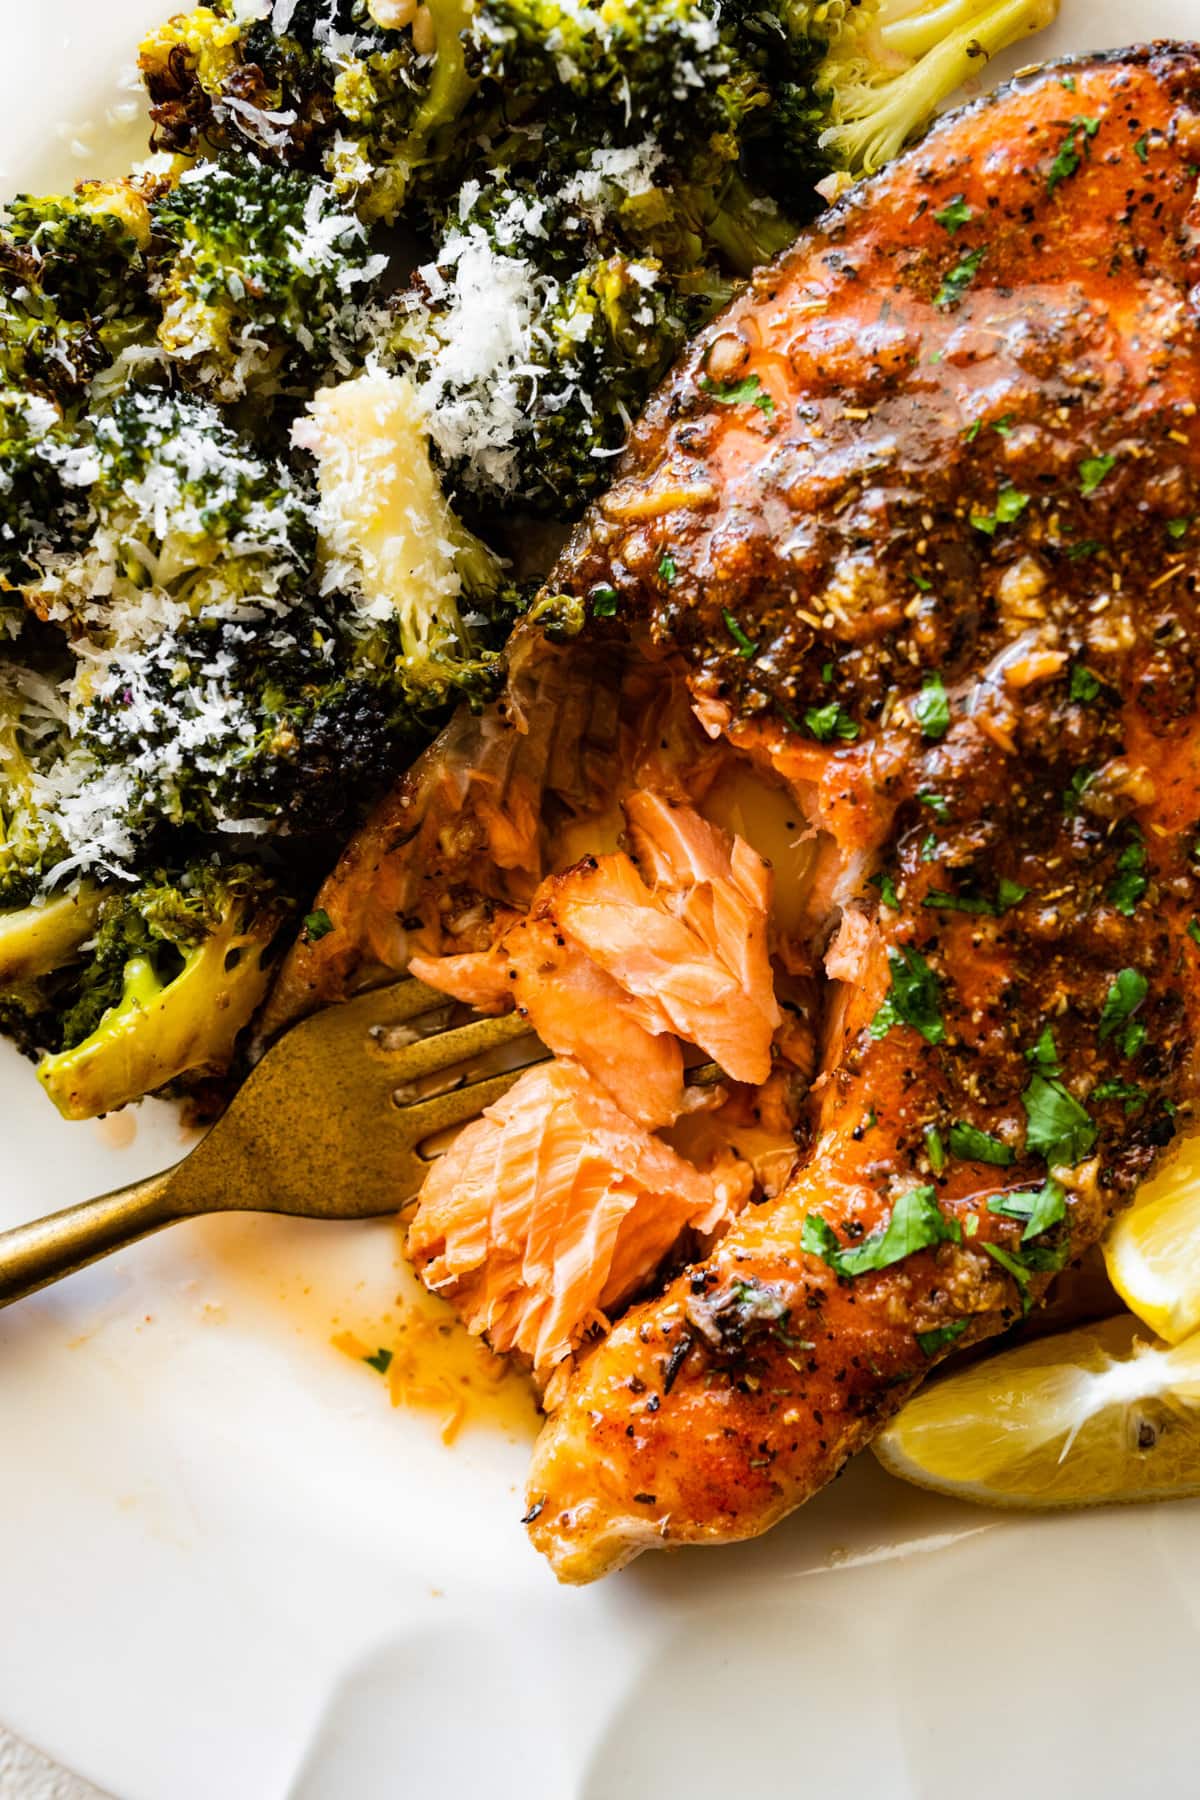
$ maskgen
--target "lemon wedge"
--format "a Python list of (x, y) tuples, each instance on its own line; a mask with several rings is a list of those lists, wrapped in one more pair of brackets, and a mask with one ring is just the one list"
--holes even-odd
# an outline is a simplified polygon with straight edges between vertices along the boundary
[(1163, 1169), (1140, 1189), (1131, 1207), (1117, 1218), (1105, 1238), (1103, 1250), (1109, 1278), (1123, 1300), (1160, 1338), (1175, 1344), (1200, 1327), (1200, 1136), (1185, 1141)]
[(876, 1454), (889, 1473), (938, 1492), (989, 1505), (1032, 1509), (1163, 1499), (1200, 1493), (1200, 1333), (1173, 1347), (1151, 1342), (1138, 1320), (1125, 1316), (1024, 1345), (970, 1366), (921, 1390), (874, 1444)]

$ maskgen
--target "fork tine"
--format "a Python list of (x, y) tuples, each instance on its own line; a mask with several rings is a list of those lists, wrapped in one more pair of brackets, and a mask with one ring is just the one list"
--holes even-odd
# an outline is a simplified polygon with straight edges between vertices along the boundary
[(374, 1030), (405, 1023), (449, 1004), (447, 995), (409, 976), (384, 987), (370, 990), (341, 1005), (337, 1011), (348, 1021), (352, 1019), (355, 1029)]
[(385, 1061), (397, 1087), (425, 1076), (439, 1073), (531, 1034), (532, 1026), (516, 1012), (498, 1017), (483, 1018), (452, 1030), (441, 1032), (392, 1051), (377, 1044), (372, 1053)]
[(506, 1071), (467, 1083), (448, 1092), (397, 1107), (397, 1115), (409, 1145), (413, 1148), (440, 1132), (466, 1123), (503, 1096), (532, 1064), (527, 1064), (525, 1068)]

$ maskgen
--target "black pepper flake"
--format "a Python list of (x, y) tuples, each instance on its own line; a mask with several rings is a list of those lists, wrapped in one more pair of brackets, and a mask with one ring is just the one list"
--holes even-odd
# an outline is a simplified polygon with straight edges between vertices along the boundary
[(656, 1505), (656, 1495), (644, 1492), (633, 1495), (634, 1502), (638, 1504), (652, 1505)]
[(671, 1352), (664, 1368), (663, 1393), (669, 1394), (682, 1365), (692, 1347), (693, 1341), (692, 1335), (685, 1331), (681, 1335)]
[(544, 1498), (534, 1503), (522, 1518), (521, 1524), (528, 1525), (536, 1521), (543, 1511), (546, 1503)]

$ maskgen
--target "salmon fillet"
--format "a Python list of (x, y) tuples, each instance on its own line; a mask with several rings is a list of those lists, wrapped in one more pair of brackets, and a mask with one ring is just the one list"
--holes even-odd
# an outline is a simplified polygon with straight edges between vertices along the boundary
[[(777, 848), (747, 839), (776, 869), (770, 943), (777, 1000), (796, 981), (798, 1043), (813, 1043), (812, 1087), (799, 1101), (800, 1168), (740, 1214), (715, 1244), (584, 1348), (534, 1454), (526, 1522), (562, 1580), (590, 1581), (649, 1547), (730, 1541), (760, 1533), (826, 1483), (945, 1356), (1016, 1322), (1095, 1241), (1192, 1114), (1200, 988), (1200, 747), (1197, 634), (1200, 527), (1200, 52), (1180, 44), (1051, 65), (946, 121), (882, 175), (853, 191), (701, 334), (638, 424), (613, 489), (581, 525), (511, 651), (510, 691), (490, 719), (461, 723), (381, 810), (321, 899), (337, 929), (293, 958), (279, 987), (283, 1012), (340, 992), (375, 965), (400, 967), (381, 920), (410, 906), (432, 954), (491, 948), (498, 908), (527, 914), (542, 880), (586, 854), (635, 853), (597, 797), (638, 787), (713, 812), (731, 766), (788, 795), (793, 828)], [(712, 1131), (719, 1112), (669, 1128)], [(767, 1117), (775, 1070), (752, 1102)], [(524, 844), (502, 867), (493, 843)]]

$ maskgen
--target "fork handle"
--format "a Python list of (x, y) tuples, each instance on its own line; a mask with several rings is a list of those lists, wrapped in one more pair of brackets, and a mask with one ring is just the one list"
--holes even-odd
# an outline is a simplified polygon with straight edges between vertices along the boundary
[(17, 1301), (184, 1216), (180, 1209), (169, 1202), (172, 1169), (110, 1193), (75, 1205), (44, 1218), (0, 1233), (0, 1307)]

